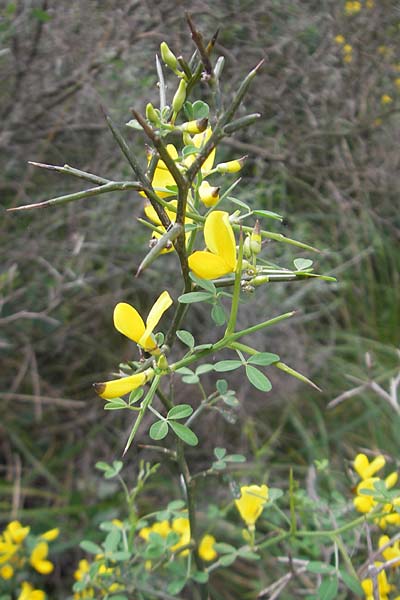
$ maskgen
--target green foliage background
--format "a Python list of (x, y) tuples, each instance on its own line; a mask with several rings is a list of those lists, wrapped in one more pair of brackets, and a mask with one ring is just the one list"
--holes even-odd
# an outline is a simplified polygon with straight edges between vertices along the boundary
[[(79, 190), (81, 183), (27, 165), (26, 160), (72, 166), (121, 180), (130, 174), (106, 127), (99, 107), (103, 104), (120, 125), (129, 120), (131, 106), (143, 111), (147, 101), (157, 101), (154, 55), (162, 39), (177, 53), (188, 53), (190, 38), (183, 16), (187, 8), (206, 37), (221, 28), (215, 53), (225, 56), (225, 94), (262, 58), (267, 59), (242, 112), (262, 112), (262, 119), (223, 146), (221, 159), (249, 154), (238, 198), (285, 215), (287, 222), (270, 228), (318, 247), (317, 266), (339, 278), (337, 283), (272, 284), (260, 293), (251, 319), (297, 308), (298, 316), (258, 339), (260, 349), (278, 352), (285, 361), (312, 378), (324, 391), (320, 395), (282, 375), (275, 377), (273, 391), (267, 396), (255, 393), (242, 380), (232, 381), (242, 405), (236, 423), (229, 417), (223, 426), (211, 415), (204, 433), (215, 446), (222, 444), (248, 456), (246, 477), (274, 468), (285, 479), (290, 465), (300, 479), (308, 477), (313, 460), (328, 458), (336, 478), (325, 482), (330, 494), (347, 487), (342, 466), (362, 447), (397, 455), (399, 416), (366, 385), (362, 392), (327, 410), (328, 401), (354, 386), (354, 377), (386, 384), (398, 368), (400, 263), (398, 194), (400, 161), (398, 150), (400, 51), (398, 44), (400, 19), (393, 2), (383, 1), (351, 18), (344, 15), (342, 2), (224, 0), (220, 2), (105, 2), (73, 0), (67, 3), (27, 2), (1, 4), (0, 70), (5, 82), (0, 91), (1, 126), (0, 277), (0, 519), (16, 517), (39, 526), (59, 526), (66, 532), (58, 543), (59, 567), (52, 581), (55, 590), (68, 589), (80, 539), (95, 535), (96, 524), (106, 515), (118, 515), (117, 488), (94, 470), (95, 461), (119, 457), (129, 426), (120, 416), (103, 413), (103, 404), (91, 390), (91, 383), (102, 378), (118, 356), (130, 357), (130, 348), (112, 328), (111, 315), (115, 303), (126, 299), (145, 312), (158, 294), (161, 276), (172, 291), (177, 265), (173, 254), (161, 258), (138, 280), (133, 275), (147, 248), (148, 233), (135, 220), (142, 215), (143, 200), (135, 193), (125, 193), (24, 214), (6, 214), (7, 208)], [(175, 495), (165, 466), (140, 498), (144, 507)], [(223, 585), (229, 599), (236, 584), (248, 588), (248, 565)], [(333, 38), (340, 33), (353, 48), (353, 61), (345, 65), (340, 47)], [(154, 458), (138, 446), (125, 461), (134, 479), (138, 458)], [(271, 245), (271, 252), (290, 267), (294, 251)], [(188, 328), (200, 341), (205, 316), (199, 308), (198, 317)], [(129, 131), (129, 141), (145, 161), (143, 138)], [(191, 459), (201, 467), (206, 458), (196, 449)], [(381, 104), (383, 93), (392, 96), (391, 104)], [(264, 585), (275, 577), (263, 573)]]

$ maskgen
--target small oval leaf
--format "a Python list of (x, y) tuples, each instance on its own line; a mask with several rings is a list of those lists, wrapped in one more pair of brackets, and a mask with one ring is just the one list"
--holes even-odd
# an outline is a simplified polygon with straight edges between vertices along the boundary
[(246, 375), (251, 384), (255, 387), (261, 391), (267, 392), (272, 389), (272, 385), (269, 379), (260, 371), (256, 368), (251, 365), (246, 365)]
[(168, 423), (165, 421), (156, 421), (151, 427), (149, 433), (150, 437), (154, 440), (159, 440), (163, 439), (167, 436), (168, 432)]
[(174, 421), (171, 421), (169, 424), (177, 436), (183, 441), (187, 444), (191, 446), (196, 446), (198, 443), (198, 439), (195, 433), (190, 429), (184, 425), (181, 424)]

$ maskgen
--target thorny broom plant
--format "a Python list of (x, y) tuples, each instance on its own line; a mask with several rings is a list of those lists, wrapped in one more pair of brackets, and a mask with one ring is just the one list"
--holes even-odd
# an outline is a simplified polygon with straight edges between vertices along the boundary
[[(155, 261), (162, 267), (163, 255), (174, 251), (182, 285), (178, 298), (165, 289), (154, 293), (155, 302), (145, 320), (134, 307), (121, 299), (114, 311), (114, 328), (138, 345), (139, 359), (121, 365), (115, 378), (94, 384), (95, 392), (106, 401), (106, 410), (123, 410), (133, 417), (131, 432), (124, 444), (124, 455), (129, 450), (145, 417), (154, 416), (148, 434), (155, 443), (152, 448), (176, 464), (183, 495), (158, 511), (140, 516), (135, 499), (159, 465), (141, 463), (136, 484), (131, 490), (121, 475), (122, 461), (96, 463), (107, 479), (118, 478), (123, 488), (127, 506), (126, 519), (102, 522), (101, 528), (106, 534), (101, 545), (85, 539), (80, 546), (93, 558), (81, 560), (75, 574), (73, 599), (100, 598), (119, 600), (165, 598), (218, 598), (209, 579), (218, 569), (230, 567), (237, 560), (253, 561), (261, 558), (274, 547), (303, 548), (308, 560), (291, 560), (291, 573), (259, 593), (259, 597), (276, 597), (294, 576), (306, 571), (316, 577), (308, 589), (308, 598), (345, 598), (348, 591), (369, 598), (387, 598), (396, 587), (388, 581), (385, 564), (376, 560), (365, 577), (357, 573), (346, 547), (347, 537), (366, 523), (375, 523), (383, 528), (400, 525), (400, 493), (393, 488), (398, 478), (394, 473), (382, 481), (374, 475), (386, 464), (381, 455), (370, 463), (365, 455), (356, 456), (354, 467), (361, 479), (356, 488), (355, 508), (363, 515), (348, 522), (342, 504), (335, 518), (317, 517), (318, 527), (300, 528), (301, 514), (309, 508), (290, 471), (287, 495), (263, 481), (235, 482), (233, 478), (236, 465), (246, 458), (217, 447), (210, 453), (211, 467), (193, 474), (190, 464), (190, 447), (208, 443), (194, 432), (203, 414), (219, 405), (234, 406), (239, 402), (225, 379), (216, 378), (215, 389), (207, 391), (200, 378), (207, 373), (223, 374), (241, 368), (252, 386), (265, 394), (272, 388), (264, 369), (278, 369), (316, 388), (313, 382), (280, 359), (278, 354), (254, 347), (252, 335), (293, 316), (295, 311), (277, 315), (239, 330), (236, 324), (242, 295), (260, 295), (271, 283), (318, 278), (330, 281), (334, 278), (315, 274), (310, 258), (294, 257), (294, 268), (279, 266), (262, 255), (266, 239), (285, 244), (302, 251), (316, 252), (312, 246), (267, 229), (265, 223), (283, 220), (279, 214), (245, 204), (232, 195), (246, 157), (218, 163), (217, 150), (222, 139), (257, 121), (260, 114), (236, 115), (262, 64), (250, 71), (231, 100), (226, 103), (219, 88), (224, 58), (211, 62), (216, 35), (207, 45), (188, 15), (188, 20), (196, 50), (190, 60), (175, 56), (164, 41), (160, 47), (162, 61), (176, 81), (176, 91), (169, 101), (162, 62), (156, 58), (160, 101), (159, 108), (147, 103), (145, 117), (134, 108), (125, 137), (106, 113), (105, 117), (114, 138), (135, 175), (132, 181), (113, 181), (69, 166), (35, 165), (77, 177), (93, 184), (92, 188), (12, 210), (23, 210), (54, 206), (111, 192), (137, 191), (143, 198), (145, 219), (139, 221), (151, 231), (150, 248), (139, 264), (137, 275), (145, 276), (147, 267)], [(224, 520), (234, 505), (246, 527), (238, 534), (216, 534), (199, 514), (204, 501), (199, 496), (198, 483), (206, 477), (217, 478), (224, 487), (229, 481), (232, 502), (218, 513)], [(9, 585), (26, 563), (15, 560), (27, 530), (16, 521), (3, 532), (0, 544), (0, 576)], [(221, 332), (216, 342), (197, 344), (190, 330), (190, 308), (199, 301), (211, 305), (210, 326)], [(198, 384), (202, 399), (196, 406), (178, 403), (170, 380), (179, 378), (184, 385)], [(399, 541), (381, 535), (376, 556), (388, 561), (392, 567), (400, 563)], [(14, 587), (20, 600), (43, 600), (44, 592), (17, 578)], [(127, 136), (143, 135), (148, 145), (147, 166), (131, 151)], [(333, 563), (322, 561), (313, 545), (317, 539), (327, 539), (332, 546)], [(194, 98), (200, 80), (208, 87), (209, 103)], [(221, 351), (231, 351), (232, 359), (213, 360)], [(163, 332), (155, 333), (162, 318), (168, 323)], [(42, 564), (47, 563), (47, 543), (45, 548)]]

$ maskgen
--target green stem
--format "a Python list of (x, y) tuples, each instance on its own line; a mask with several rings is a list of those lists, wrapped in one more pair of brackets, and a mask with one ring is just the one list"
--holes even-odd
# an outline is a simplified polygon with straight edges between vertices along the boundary
[(229, 320), (225, 332), (225, 337), (230, 335), (235, 331), (238, 310), (240, 298), (241, 280), (242, 269), (243, 251), (243, 234), (241, 229), (240, 233), (239, 244), (239, 248), (236, 269), (235, 274), (235, 278), (234, 287)]
[(123, 455), (125, 455), (131, 444), (134, 438), (147, 409), (153, 399), (159, 384), (162, 375), (156, 375), (153, 380), (151, 385), (144, 399), (141, 404), (139, 413), (130, 434), (124, 450)]

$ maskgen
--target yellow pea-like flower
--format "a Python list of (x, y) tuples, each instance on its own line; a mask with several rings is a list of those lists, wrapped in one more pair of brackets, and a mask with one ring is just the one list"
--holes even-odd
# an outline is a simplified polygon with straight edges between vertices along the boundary
[(204, 230), (204, 237), (208, 251), (195, 251), (188, 259), (190, 269), (198, 276), (203, 279), (215, 279), (235, 271), (237, 262), (236, 251), (236, 243), (232, 227), (229, 220), (229, 214), (224, 211), (216, 211), (209, 214), (205, 221)]
[(201, 540), (199, 545), (198, 552), (201, 559), (207, 562), (209, 562), (217, 558), (217, 553), (214, 547), (216, 540), (212, 535), (206, 533)]
[(226, 162), (222, 163), (220, 163), (216, 166), (216, 170), (220, 173), (235, 173), (241, 170), (247, 157), (248, 156), (246, 156), (241, 157), (241, 158)]
[[(172, 175), (168, 169), (164, 161), (163, 162), (160, 158), (157, 163), (151, 183), (158, 196), (162, 198), (174, 195), (175, 192), (167, 190), (167, 186), (177, 185)], [(175, 161), (178, 157), (178, 152), (173, 144), (169, 144), (165, 147), (171, 158)], [(145, 197), (145, 192), (138, 192), (141, 196)], [(149, 155), (148, 163), (151, 159), (151, 154)]]
[(207, 207), (212, 207), (218, 202), (219, 198), (219, 193), (220, 187), (211, 186), (208, 181), (204, 180), (199, 187), (198, 191), (201, 202)]
[(368, 458), (365, 454), (359, 453), (355, 458), (353, 464), (355, 470), (362, 480), (368, 479), (372, 477), (380, 470), (384, 467), (386, 463), (385, 459), (383, 455), (379, 455), (370, 462)]
[(38, 572), (42, 574), (48, 574), (52, 572), (54, 568), (53, 564), (47, 559), (48, 553), (48, 544), (45, 542), (39, 542), (35, 547), (32, 552), (30, 558), (30, 563), (34, 569)]
[(235, 504), (243, 520), (250, 529), (254, 529), (255, 523), (261, 514), (264, 507), (268, 499), (268, 486), (264, 484), (260, 486), (256, 485), (244, 486), (241, 487), (241, 494), (240, 498), (235, 500)]
[(34, 589), (30, 583), (26, 582), (22, 582), (22, 587), (21, 592), (17, 599), (18, 600), (45, 600), (45, 594), (42, 590)]

